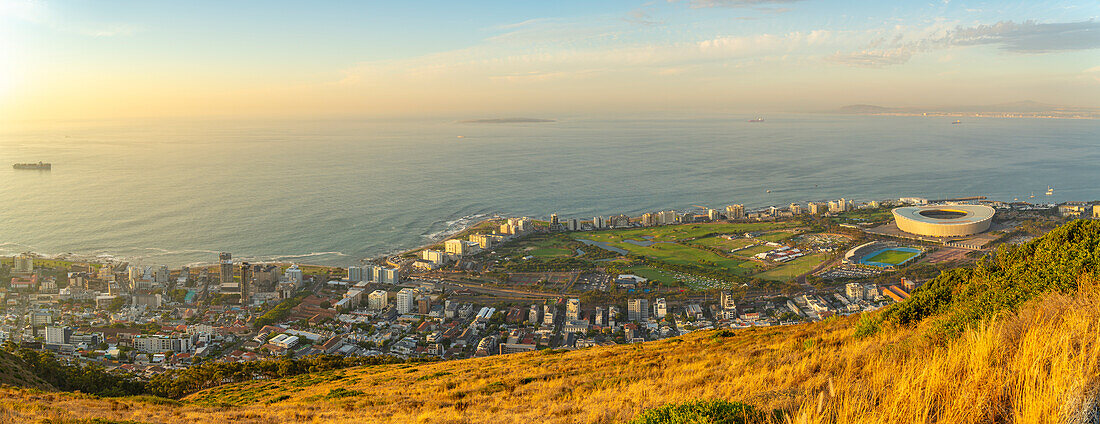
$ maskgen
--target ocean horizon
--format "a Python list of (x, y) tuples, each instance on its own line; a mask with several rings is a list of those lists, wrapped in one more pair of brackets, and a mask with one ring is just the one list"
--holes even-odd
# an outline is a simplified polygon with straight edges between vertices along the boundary
[[(601, 216), (742, 203), (748, 208), (837, 199), (882, 200), (915, 195), (934, 199), (971, 196), (1042, 203), (1100, 199), (1100, 147), (1100, 120), (965, 118), (960, 126), (950, 124), (956, 118), (806, 114), (767, 115), (765, 122), (749, 123), (750, 115), (698, 118), (620, 118), (546, 117), (554, 122), (465, 122), (461, 119), (337, 120), (158, 121), (147, 123), (90, 122), (46, 129), (0, 129), (0, 199), (0, 256), (30, 251), (46, 255), (70, 254), (173, 266), (212, 263), (223, 250), (242, 260), (295, 262), (341, 266), (423, 245), (493, 215), (591, 219)], [(11, 163), (51, 161), (52, 171), (13, 170)], [(1056, 190), (1052, 197), (1043, 194), (1049, 186)]]

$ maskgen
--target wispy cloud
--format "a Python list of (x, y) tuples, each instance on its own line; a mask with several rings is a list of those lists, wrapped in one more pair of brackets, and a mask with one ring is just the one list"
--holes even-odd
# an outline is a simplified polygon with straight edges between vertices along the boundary
[(877, 38), (869, 43), (862, 49), (850, 52), (838, 52), (828, 58), (832, 61), (848, 65), (868, 67), (881, 67), (906, 63), (915, 55), (926, 52), (954, 47), (979, 46), (996, 46), (1005, 51), (1018, 53), (1037, 54), (1100, 48), (1100, 23), (1090, 20), (1078, 22), (1048, 23), (1002, 21), (994, 24), (986, 24), (968, 27), (960, 26), (945, 29), (941, 24), (919, 29), (898, 27), (894, 34)]
[(1038, 23), (1031, 21), (1019, 23), (1004, 21), (989, 25), (980, 25), (968, 28), (959, 28), (953, 33), (948, 41), (954, 45), (996, 45), (1005, 50), (1024, 53), (1043, 53), (1070, 50), (1083, 50), (1100, 48), (1100, 22), (1090, 20), (1079, 22), (1051, 23)]
[[(690, 8), (713, 8), (717, 7), (734, 8), (771, 6), (794, 3), (802, 0), (687, 0), (686, 2)], [(670, 2), (676, 2), (680, 0), (667, 0)]]

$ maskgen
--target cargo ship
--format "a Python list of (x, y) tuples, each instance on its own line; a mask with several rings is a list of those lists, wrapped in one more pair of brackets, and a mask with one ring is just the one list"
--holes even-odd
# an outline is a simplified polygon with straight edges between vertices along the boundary
[(41, 161), (37, 163), (17, 163), (13, 165), (13, 169), (36, 170), (51, 170), (53, 166), (49, 163), (45, 163)]

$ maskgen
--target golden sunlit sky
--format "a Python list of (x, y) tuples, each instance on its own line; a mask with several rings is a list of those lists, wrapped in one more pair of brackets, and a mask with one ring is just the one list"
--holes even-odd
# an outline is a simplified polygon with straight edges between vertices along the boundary
[(31, 121), (213, 116), (539, 116), (566, 113), (608, 113), (774, 111), (822, 111), (858, 103), (898, 106), (976, 105), (1029, 100), (1062, 105), (1100, 108), (1100, 2), (1075, 1), (1025, 2), (745, 0), (490, 2), (78, 1), (0, 0), (0, 119)]

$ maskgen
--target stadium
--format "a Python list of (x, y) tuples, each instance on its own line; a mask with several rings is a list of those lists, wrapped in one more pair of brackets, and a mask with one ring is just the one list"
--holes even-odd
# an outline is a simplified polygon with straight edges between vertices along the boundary
[(917, 235), (935, 237), (949, 237), (966, 236), (980, 233), (989, 229), (995, 211), (992, 207), (981, 205), (940, 205), (936, 206), (901, 207), (891, 210), (897, 226), (901, 231)]
[(924, 252), (920, 249), (912, 247), (898, 245), (897, 243), (875, 241), (863, 244), (852, 249), (847, 252), (844, 259), (844, 263), (863, 265), (887, 269), (893, 269), (906, 264), (920, 257)]

